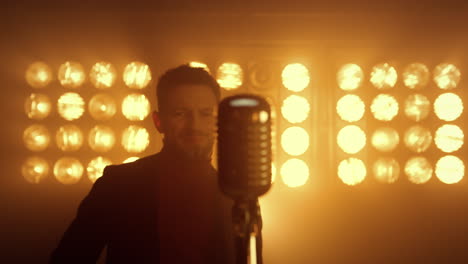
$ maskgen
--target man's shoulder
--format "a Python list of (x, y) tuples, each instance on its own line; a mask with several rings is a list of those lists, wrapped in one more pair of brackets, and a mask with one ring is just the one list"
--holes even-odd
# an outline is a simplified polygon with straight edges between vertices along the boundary
[(100, 181), (117, 183), (120, 182), (125, 182), (132, 181), (139, 178), (143, 178), (147, 175), (156, 173), (159, 162), (159, 154), (157, 153), (152, 155), (144, 157), (132, 162), (120, 164), (116, 164), (110, 165), (105, 167), (102, 177), (100, 177)]

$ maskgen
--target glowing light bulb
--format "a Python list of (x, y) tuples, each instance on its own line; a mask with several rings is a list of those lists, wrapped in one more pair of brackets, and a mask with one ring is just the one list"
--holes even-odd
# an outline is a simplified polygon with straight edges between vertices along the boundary
[(111, 87), (114, 85), (116, 78), (116, 70), (114, 66), (110, 63), (106, 62), (96, 62), (98, 63), (94, 64), (91, 70), (89, 75), (91, 83), (97, 88), (100, 89), (106, 89)]
[(450, 64), (445, 63), (437, 66), (434, 70), (433, 74), (434, 78), (434, 82), (436, 83), (439, 88), (446, 90), (456, 88), (460, 80), (460, 76), (461, 76), (460, 72), (458, 68), (452, 64)]
[(300, 123), (304, 121), (308, 116), (310, 111), (310, 107), (309, 103), (307, 99), (301, 96), (291, 95), (284, 100), (282, 105), (281, 110), (283, 116), (288, 122), (293, 123)]
[(349, 159), (342, 160), (338, 166), (338, 177), (347, 185), (353, 186), (362, 183), (365, 179), (367, 174), (367, 170), (365, 165), (363, 161), (359, 159), (355, 158), (347, 158)]
[(378, 94), (374, 99), (371, 104), (371, 111), (375, 119), (382, 121), (391, 121), (398, 114), (399, 108), (397, 100), (392, 96), (387, 94)]
[(26, 128), (23, 134), (23, 140), (25, 144), (25, 145), (29, 150), (37, 152), (45, 150), (49, 145), (50, 141), (50, 134), (48, 130), (45, 126), (36, 124), (30, 126)]
[(395, 159), (391, 158), (380, 158), (374, 163), (373, 168), (373, 172), (377, 180), (382, 183), (392, 183), (396, 182), (399, 176), (400, 171), (400, 167), (398, 163)]
[(69, 157), (63, 157), (56, 162), (54, 166), (54, 174), (56, 179), (61, 183), (66, 185), (75, 184), (81, 179), (84, 169), (80, 161), (75, 158)]
[(136, 89), (142, 89), (146, 87), (148, 85), (152, 78), (150, 69), (148, 65), (144, 63), (140, 62), (132, 62), (125, 67), (123, 74), (123, 79), (125, 83), (129, 88)]
[(280, 171), (281, 177), (284, 183), (289, 187), (294, 188), (302, 186), (308, 181), (309, 177), (309, 168), (307, 164), (302, 160), (293, 158), (286, 161), (282, 166)]
[(88, 141), (89, 145), (94, 151), (99, 152), (106, 152), (110, 150), (114, 146), (115, 142), (115, 135), (112, 129), (109, 127), (101, 125), (96, 125), (98, 126), (93, 127), (90, 132), (88, 137)]
[(454, 184), (459, 182), (463, 179), (465, 172), (465, 167), (463, 161), (457, 157), (452, 155), (448, 155), (439, 159), (436, 164), (435, 174), (440, 181), (447, 184)]
[(394, 129), (389, 127), (382, 127), (384, 128), (379, 128), (373, 133), (372, 138), (372, 145), (378, 150), (384, 152), (391, 152), (397, 147), (399, 143), (399, 136), (398, 132)]
[(385, 63), (374, 66), (372, 71), (370, 81), (376, 88), (381, 89), (387, 89), (392, 88), (395, 86), (398, 77), (395, 68), (387, 63)]
[(57, 105), (60, 116), (66, 120), (70, 121), (78, 119), (83, 115), (84, 111), (84, 107), (85, 103), (82, 97), (78, 94), (69, 92), (64, 94), (58, 99), (58, 103)]
[(411, 150), (417, 153), (421, 153), (427, 150), (431, 144), (432, 142), (432, 137), (431, 133), (428, 129), (418, 125), (416, 125), (411, 127), (405, 132), (404, 141), (406, 146)]
[(116, 112), (117, 108), (115, 100), (109, 95), (105, 94), (97, 94), (93, 96), (89, 102), (88, 109), (91, 116), (96, 120), (103, 121), (108, 120), (114, 116)]
[(148, 98), (143, 94), (129, 94), (123, 99), (122, 106), (122, 112), (125, 117), (129, 120), (134, 121), (140, 121), (145, 119), (149, 115), (150, 111), (150, 104)]
[(25, 78), (27, 82), (31, 87), (36, 88), (43, 88), (47, 86), (52, 80), (53, 79), (52, 72), (49, 66), (46, 64), (42, 62), (35, 62), (30, 65), (26, 71), (25, 76)]
[(414, 121), (420, 121), (425, 119), (429, 115), (431, 104), (430, 106), (430, 101), (428, 100), (426, 96), (419, 94), (411, 94), (405, 101), (405, 113), (408, 118)]
[(412, 63), (405, 68), (403, 75), (403, 79), (405, 86), (411, 89), (420, 89), (424, 87), (428, 84), (430, 76), (429, 75), (429, 70), (426, 65), (419, 63)]
[(355, 122), (360, 120), (363, 116), (365, 112), (365, 105), (361, 98), (359, 96), (351, 94), (348, 94), (339, 99), (337, 103), (336, 110), (341, 119), (348, 122)]
[(405, 167), (405, 173), (410, 181), (416, 184), (423, 184), (429, 181), (432, 176), (433, 171), (431, 163), (425, 158), (423, 157), (413, 157), (406, 162)]
[(444, 152), (448, 153), (456, 151), (460, 149), (464, 143), (464, 134), (461, 128), (455, 125), (449, 124), (445, 124), (437, 129), (435, 136), (434, 141), (437, 147)]
[(283, 70), (282, 73), (282, 80), (284, 87), (291, 91), (295, 92), (299, 92), (305, 89), (309, 85), (310, 81), (310, 77), (308, 69), (303, 65), (299, 63), (288, 64)]
[(49, 99), (46, 95), (34, 93), (32, 93), (27, 99), (25, 103), (25, 112), (30, 119), (39, 120), (41, 120), (47, 117), (50, 113), (52, 108), (51, 103)]
[(94, 183), (97, 179), (101, 177), (103, 173), (105, 167), (112, 164), (112, 162), (108, 159), (101, 156), (98, 156), (90, 161), (88, 164), (87, 169), (87, 174), (90, 181)]
[(355, 64), (346, 64), (341, 67), (337, 74), (337, 81), (339, 86), (342, 90), (349, 91), (355, 90), (360, 87), (363, 81), (364, 77), (363, 71), (362, 71), (361, 67)]
[(77, 88), (81, 86), (84, 82), (85, 80), (85, 73), (81, 64), (76, 62), (72, 62), (68, 61), (61, 65), (58, 72), (58, 78), (62, 86), (68, 88)]
[(242, 85), (243, 81), (243, 72), (241, 66), (235, 63), (223, 63), (223, 64), (219, 66), (217, 73), (217, 81), (221, 87), (227, 90), (233, 90), (238, 88)]
[(22, 168), (22, 174), (26, 181), (33, 184), (37, 184), (43, 181), (47, 176), (49, 172), (49, 166), (46, 160), (42, 158), (34, 156), (29, 158), (23, 163)]
[(366, 135), (364, 131), (360, 127), (353, 125), (349, 125), (344, 127), (338, 132), (337, 139), (338, 146), (346, 153), (351, 154), (355, 154), (362, 150), (366, 144)]
[(82, 145), (84, 140), (83, 138), (83, 134), (81, 130), (78, 126), (74, 125), (66, 125), (59, 127), (59, 128), (56, 134), (56, 141), (58, 148), (62, 150), (63, 151), (75, 151), (81, 148)]
[(434, 111), (437, 117), (442, 120), (447, 121), (453, 121), (457, 119), (462, 113), (464, 108), (463, 103), (460, 97), (453, 93), (445, 93), (438, 96), (434, 102)]
[(138, 126), (134, 125), (131, 125), (125, 129), (122, 135), (122, 145), (126, 151), (132, 153), (136, 153), (143, 152), (148, 147), (149, 143), (149, 134), (147, 130), (143, 127)]
[(281, 137), (281, 144), (284, 151), (290, 155), (295, 156), (304, 154), (307, 150), (309, 146), (309, 135), (305, 129), (301, 127), (290, 127), (286, 129), (283, 133)]

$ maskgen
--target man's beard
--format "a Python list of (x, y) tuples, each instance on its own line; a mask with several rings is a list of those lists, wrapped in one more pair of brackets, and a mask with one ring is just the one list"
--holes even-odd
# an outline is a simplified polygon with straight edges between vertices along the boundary
[(212, 155), (213, 153), (214, 139), (209, 139), (207, 144), (190, 146), (186, 145), (179, 141), (176, 142), (172, 140), (164, 139), (164, 145), (175, 151), (179, 154), (185, 157), (186, 159), (196, 161), (211, 161)]

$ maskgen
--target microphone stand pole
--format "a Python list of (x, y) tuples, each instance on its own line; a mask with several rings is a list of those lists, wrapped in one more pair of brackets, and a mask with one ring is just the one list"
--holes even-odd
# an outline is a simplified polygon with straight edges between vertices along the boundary
[(257, 246), (260, 242), (261, 236), (261, 223), (260, 208), (258, 198), (253, 200), (235, 200), (232, 211), (235, 236), (236, 258), (236, 264), (262, 264), (261, 247), (259, 252), (257, 252)]

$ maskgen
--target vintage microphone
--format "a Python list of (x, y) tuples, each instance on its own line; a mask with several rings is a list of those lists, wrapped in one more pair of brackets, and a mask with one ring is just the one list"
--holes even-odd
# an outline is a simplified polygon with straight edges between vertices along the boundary
[(219, 105), (218, 114), (218, 168), (219, 172), (218, 182), (222, 192), (235, 201), (232, 213), (234, 227), (236, 236), (242, 243), (238, 245), (236, 264), (253, 264), (260, 263), (262, 259), (261, 251), (257, 252), (258, 239), (261, 238), (261, 219), (258, 198), (269, 190), (271, 186), (272, 145), (271, 130), (271, 111), (269, 103), (259, 95), (242, 94), (224, 98)]

